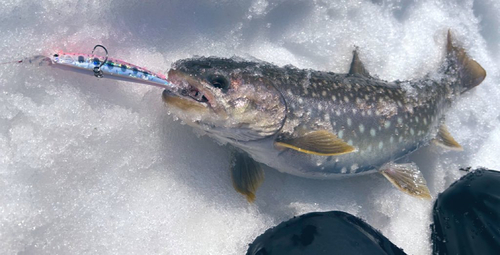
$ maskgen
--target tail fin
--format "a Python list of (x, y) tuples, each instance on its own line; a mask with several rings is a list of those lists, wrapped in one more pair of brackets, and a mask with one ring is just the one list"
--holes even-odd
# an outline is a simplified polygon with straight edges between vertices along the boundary
[[(481, 65), (469, 57), (463, 48), (457, 47), (453, 45), (451, 32), (452, 31), (448, 30), (447, 41), (447, 57), (448, 67), (449, 68), (458, 74), (458, 78), (461, 84), (462, 88), (460, 92), (463, 93), (467, 91), (480, 84), (484, 80), (486, 76), (486, 72), (481, 66)], [(448, 68), (448, 72), (451, 70)]]

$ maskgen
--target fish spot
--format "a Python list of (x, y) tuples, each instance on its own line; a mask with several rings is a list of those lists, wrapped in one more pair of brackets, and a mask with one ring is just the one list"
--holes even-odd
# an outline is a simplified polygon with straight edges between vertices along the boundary
[(387, 130), (391, 125), (391, 121), (387, 121), (389, 120), (385, 121), (384, 126)]
[(370, 116), (372, 115), (372, 111), (370, 110), (371, 109), (367, 110), (367, 115)]
[(359, 131), (362, 133), (364, 133), (365, 128), (363, 124), (360, 124), (359, 127)]
[(381, 140), (378, 145), (378, 148), (381, 149), (383, 148), (384, 144)]
[(377, 136), (376, 135), (376, 130), (373, 128), (371, 128), (370, 131), (370, 135), (373, 137)]
[(410, 128), (410, 134), (413, 135), (414, 135), (414, 129), (412, 128)]
[(350, 171), (351, 173), (355, 173), (358, 168), (359, 168), (358, 164), (353, 164), (352, 166), (351, 164)]
[(394, 142), (394, 138), (395, 137), (391, 136), (389, 142), (392, 143)]
[(352, 121), (351, 118), (347, 118), (347, 125), (350, 127), (352, 125)]
[(332, 101), (336, 101), (336, 96), (334, 95), (331, 96), (332, 100)]
[(349, 145), (353, 146), (353, 142), (350, 138), (347, 143)]
[(303, 103), (303, 99), (301, 98), (299, 98), (298, 101), (301, 105)]
[(403, 137), (401, 135), (398, 140), (400, 143), (403, 141)]
[(344, 174), (347, 173), (347, 168), (346, 167), (342, 167), (341, 172), (342, 173)]
[(372, 145), (368, 145), (366, 149), (366, 150), (370, 152), (371, 150), (372, 152)]
[(398, 124), (402, 124), (403, 123), (403, 119), (400, 117), (399, 116), (397, 120)]
[(353, 114), (356, 114), (357, 110), (358, 109), (353, 108), (352, 111)]
[(346, 96), (344, 96), (344, 102), (347, 103), (349, 102), (349, 98)]
[(342, 139), (343, 137), (343, 130), (340, 130), (338, 133), (338, 138)]
[(416, 123), (419, 123), (419, 119), (420, 118), (416, 117), (415, 118)]
[(322, 96), (325, 97), (326, 97), (327, 93), (324, 89), (322, 92)]

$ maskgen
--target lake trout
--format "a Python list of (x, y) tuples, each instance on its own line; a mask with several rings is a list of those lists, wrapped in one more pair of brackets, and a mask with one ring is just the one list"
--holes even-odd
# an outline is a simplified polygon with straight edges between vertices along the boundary
[(203, 57), (180, 60), (174, 63), (168, 73), (168, 80), (180, 88), (176, 93), (165, 89), (162, 96), (170, 111), (186, 123), (203, 131), (220, 142), (230, 144), (236, 148), (231, 166), (231, 175), (235, 189), (246, 196), (249, 201), (254, 201), (256, 191), (264, 177), (261, 163), (285, 173), (308, 178), (327, 179), (381, 172), (394, 186), (411, 195), (422, 198), (431, 198), (424, 178), (414, 163), (397, 163), (398, 159), (432, 142), (446, 148), (458, 150), (463, 149), (454, 139), (443, 124), (443, 115), (457, 97), (481, 83), (486, 75), (485, 70), (475, 61), (469, 58), (463, 49), (453, 45), (450, 32), (448, 32), (446, 58), (439, 70), (419, 80), (388, 82), (371, 76), (364, 66), (355, 49), (349, 73), (343, 74), (295, 68), (291, 66), (279, 67), (268, 63), (234, 58)]

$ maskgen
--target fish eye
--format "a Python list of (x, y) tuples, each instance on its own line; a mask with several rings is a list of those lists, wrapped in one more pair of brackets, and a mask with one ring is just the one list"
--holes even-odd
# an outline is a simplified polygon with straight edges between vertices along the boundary
[(207, 79), (210, 84), (216, 88), (218, 88), (225, 92), (229, 89), (229, 83), (225, 77), (218, 75), (214, 75), (212, 76), (211, 76)]

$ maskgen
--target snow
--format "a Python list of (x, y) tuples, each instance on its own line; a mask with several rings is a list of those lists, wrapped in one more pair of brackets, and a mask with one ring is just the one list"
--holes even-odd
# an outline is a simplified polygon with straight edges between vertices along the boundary
[[(422, 201), (401, 193), (379, 174), (337, 181), (308, 180), (266, 169), (266, 180), (258, 191), (256, 203), (252, 204), (233, 190), (228, 169), (230, 153), (206, 136), (198, 137), (193, 131), (168, 114), (161, 100), (161, 89), (78, 74), (50, 68), (2, 63), (0, 72), (0, 254), (243, 254), (250, 242), (264, 230), (296, 215), (314, 211), (342, 210), (362, 218), (410, 254), (430, 254), (430, 230), (432, 201)], [(95, 44), (106, 45), (111, 56), (165, 74), (173, 61), (195, 55), (254, 58), (282, 65), (291, 64), (301, 68), (347, 72), (354, 45), (359, 47), (361, 57), (370, 73), (387, 80), (418, 78), (437, 68), (443, 58), (446, 31), (451, 29), (457, 40), (487, 71), (487, 78), (482, 84), (460, 99), (445, 117), (449, 130), (464, 148), (463, 152), (448, 151), (432, 146), (417, 151), (408, 158), (420, 166), (434, 198), (462, 174), (459, 167), (480, 166), (500, 169), (500, 107), (497, 102), (500, 97), (500, 25), (500, 2), (493, 0), (472, 1), (468, 0), (443, 1), (431, 0), (314, 1), (282, 0), (229, 1), (221, 0), (199, 1), (77, 1), (57, 0), (43, 1), (5, 0), (0, 8), (0, 63), (40, 54), (48, 54), (59, 51), (90, 53)]]

